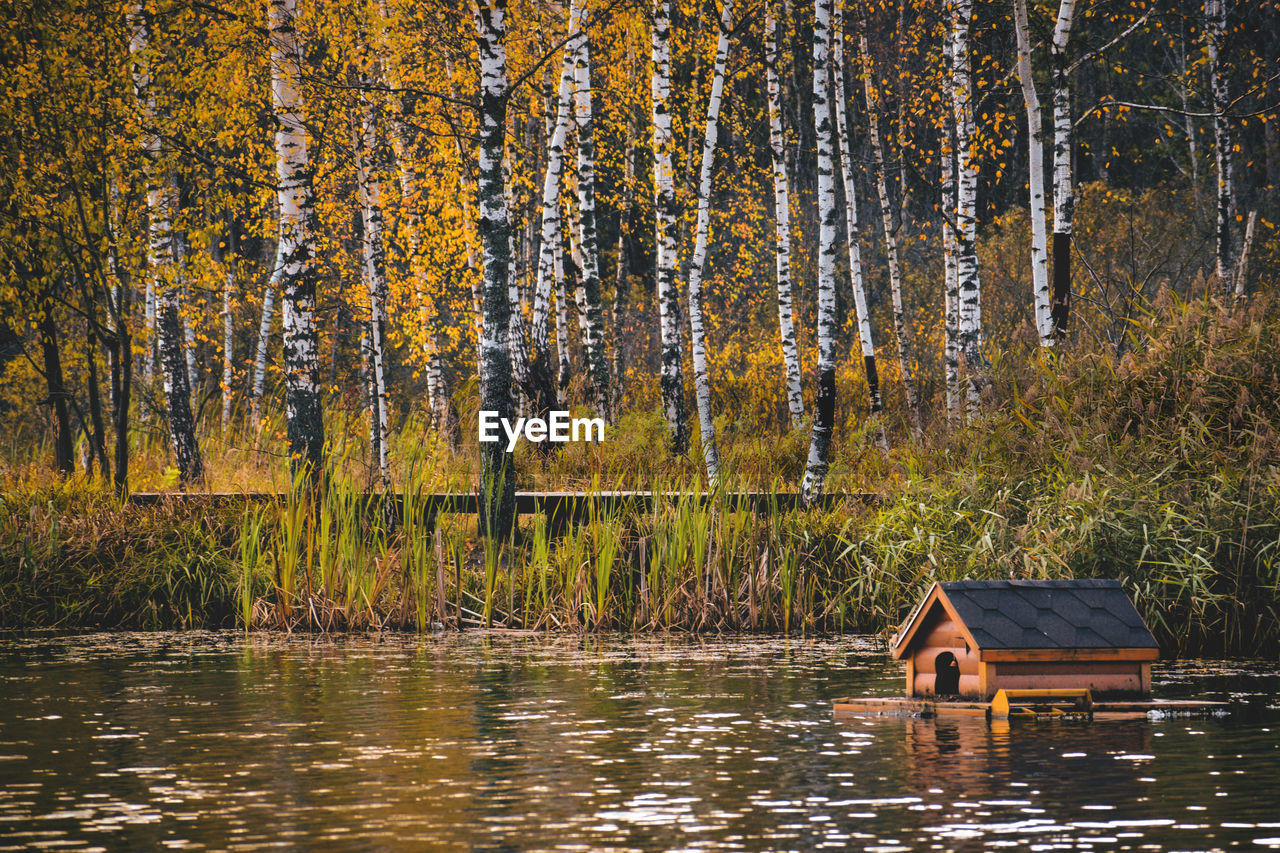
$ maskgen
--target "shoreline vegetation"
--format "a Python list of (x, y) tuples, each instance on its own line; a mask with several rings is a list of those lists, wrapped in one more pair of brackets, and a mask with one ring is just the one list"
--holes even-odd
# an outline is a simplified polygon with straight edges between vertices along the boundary
[[(1266, 294), (1233, 306), (1163, 294), (1131, 330), (1126, 351), (1065, 351), (1033, 361), (996, 360), (987, 391), (995, 402), (969, 423), (911, 440), (908, 425), (886, 416), (847, 424), (833, 455), (831, 490), (875, 493), (876, 502), (847, 501), (828, 508), (748, 511), (725, 496), (736, 490), (795, 492), (803, 472), (807, 429), (754, 429), (750, 413), (720, 429), (723, 467), (718, 489), (701, 501), (700, 452), (660, 459), (662, 416), (624, 416), (600, 445), (569, 445), (550, 455), (525, 446), (515, 456), (518, 488), (552, 490), (646, 489), (684, 495), (648, 512), (596, 513), (556, 531), (543, 514), (519, 517), (518, 532), (506, 542), (477, 536), (474, 516), (443, 514), (429, 527), (413, 505), (425, 492), (474, 490), (476, 452), (466, 441), (456, 451), (411, 420), (400, 432), (395, 488), (406, 495), (401, 524), (360, 505), (376, 478), (361, 461), (358, 439), (333, 451), (327, 489), (317, 505), (305, 497), (261, 505), (121, 504), (107, 482), (57, 478), (32, 463), (3, 462), (0, 516), (0, 628), (242, 628), (329, 631), (396, 629), (415, 631), (493, 626), (552, 631), (889, 632), (931, 582), (956, 578), (1119, 577), (1158, 638), (1165, 655), (1271, 656), (1280, 648), (1280, 332), (1280, 305)], [(234, 438), (204, 434), (209, 489), (243, 488), (250, 473), (232, 468)], [(163, 443), (139, 451), (139, 467), (165, 464)], [(877, 444), (883, 428), (896, 437), (887, 452)], [(272, 457), (263, 465), (283, 472), (286, 462)]]
[[(0, 629), (239, 627), (280, 631), (437, 630), (489, 626), (552, 631), (891, 632), (931, 582), (953, 578), (1119, 577), (1170, 655), (1280, 652), (1280, 132), (1275, 3), (1015, 2), (675, 2), (438, 3), (283, 0), (180, 4), (46, 0), (9, 16), (0, 53), (0, 621)], [(595, 508), (571, 526), (517, 510), (516, 492), (656, 491), (676, 496), (659, 507)], [(220, 505), (128, 502), (129, 493), (176, 491), (290, 496)], [(552, 442), (563, 417), (606, 430), (605, 441)], [(430, 510), (440, 493), (474, 496), (475, 516)], [(742, 492), (780, 496), (761, 513), (737, 505)], [(407, 495), (400, 517), (366, 505), (388, 494)], [(499, 441), (478, 440), (485, 413)]]

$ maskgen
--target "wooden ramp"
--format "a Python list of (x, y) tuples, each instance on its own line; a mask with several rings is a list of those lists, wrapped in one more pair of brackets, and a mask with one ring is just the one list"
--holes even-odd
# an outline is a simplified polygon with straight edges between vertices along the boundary
[[(929, 717), (960, 716), (990, 718), (992, 702), (974, 700), (940, 701), (930, 698), (902, 697), (850, 697), (833, 700), (834, 715)], [(1220, 716), (1228, 712), (1228, 704), (1224, 702), (1197, 700), (1094, 701), (1087, 713), (1062, 715), (1088, 718), (1093, 720)], [(1017, 715), (1006, 719), (1019, 719)], [(1029, 715), (1036, 718), (1045, 715)]]

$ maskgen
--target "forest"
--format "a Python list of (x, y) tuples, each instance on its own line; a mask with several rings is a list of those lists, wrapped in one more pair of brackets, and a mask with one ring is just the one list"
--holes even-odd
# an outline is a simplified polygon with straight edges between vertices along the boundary
[[(475, 5), (400, 0), (4, 0), (0, 105), (0, 491), (0, 625), (505, 626), (714, 630), (886, 630), (932, 580), (956, 577), (1120, 576), (1162, 641), (1181, 651), (1240, 652), (1280, 646), (1280, 309), (1280, 2), (1225, 0), (476, 0)], [(669, 492), (670, 504), (561, 528), (543, 515), (517, 517), (516, 490)], [(607, 422), (603, 443), (480, 442), (479, 413), (542, 419), (559, 410)], [(134, 492), (283, 493), (281, 501), (237, 506), (130, 501)], [(477, 495), (479, 520), (412, 517), (411, 505), (437, 493)], [(797, 504), (748, 512), (740, 493), (799, 494)], [(377, 496), (395, 494), (400, 514), (368, 512)]]

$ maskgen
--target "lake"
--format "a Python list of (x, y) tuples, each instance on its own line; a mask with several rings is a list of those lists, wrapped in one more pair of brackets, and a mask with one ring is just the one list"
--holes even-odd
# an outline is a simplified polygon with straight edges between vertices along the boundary
[(1280, 849), (1280, 666), (1265, 662), (1178, 662), (1155, 667), (1155, 691), (1162, 697), (1234, 698), (1238, 712), (1221, 719), (1017, 724), (992, 728), (985, 721), (833, 717), (829, 700), (843, 695), (900, 693), (901, 671), (875, 639), (692, 638), (685, 636), (551, 636), (496, 632), (413, 636), (293, 637), (214, 632), (31, 636), (0, 638), (0, 849), (625, 850), (1111, 850)]

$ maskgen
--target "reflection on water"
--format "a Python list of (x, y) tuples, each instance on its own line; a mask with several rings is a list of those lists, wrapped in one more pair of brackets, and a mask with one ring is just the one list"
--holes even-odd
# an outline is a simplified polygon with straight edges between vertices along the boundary
[(114, 635), (0, 640), (0, 849), (309, 848), (339, 849), (638, 850), (1180, 849), (1280, 848), (1280, 815), (1273, 786), (1280, 775), (1280, 721), (1273, 703), (1280, 675), (1268, 666), (1181, 666), (1156, 672), (1165, 695), (1226, 694), (1254, 702), (1249, 713), (1225, 720), (1178, 720), (989, 726), (982, 720), (933, 721), (831, 716), (829, 700), (845, 694), (898, 692), (902, 675), (874, 642), (848, 638), (828, 640), (549, 637), (475, 634), (429, 638), (245, 638), (235, 634)]

